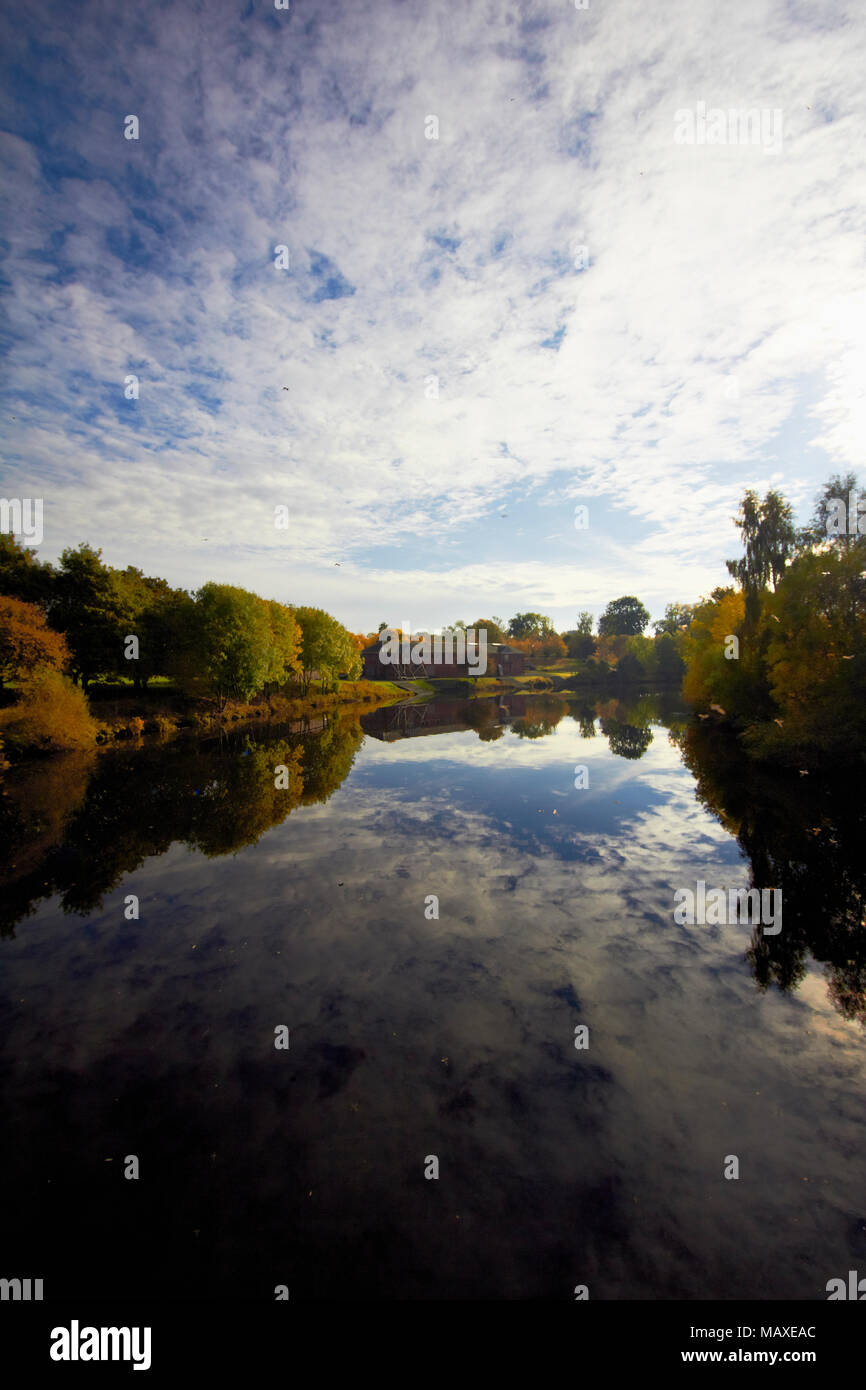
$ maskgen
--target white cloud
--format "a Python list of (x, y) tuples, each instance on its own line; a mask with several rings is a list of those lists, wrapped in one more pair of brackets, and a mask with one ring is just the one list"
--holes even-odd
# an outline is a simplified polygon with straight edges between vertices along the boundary
[[(857, 467), (863, 434), (863, 66), (866, 26), (853, 5), (796, 11), (768, 0), (725, 12), (680, 1), (658, 7), (625, 0), (584, 11), (553, 3), (532, 7), (533, 25), (499, 6), (330, 8), (275, 28), (256, 18), (239, 24), (228, 5), (198, 16), (183, 7), (80, 25), (67, 16), (53, 34), (87, 96), (65, 124), (59, 114), (46, 137), (71, 172), (46, 179), (30, 124), (2, 141), (8, 169), (11, 274), (6, 493), (45, 496), (45, 554), (87, 537), (114, 563), (134, 562), (190, 586), (222, 576), (279, 597), (323, 603), (352, 626), (368, 626), (401, 597), (423, 623), (440, 623), (465, 606), (507, 613), (548, 592), (547, 609), (602, 603), (621, 591), (637, 591), (655, 610), (721, 583), (737, 539), (730, 519), (745, 485), (776, 479), (799, 500), (813, 489), (802, 460), (776, 456), (778, 436), (797, 410), (812, 410), (801, 441), (823, 449), (828, 467)], [(585, 574), (530, 539), (510, 564), (472, 526), (507, 500), (515, 535), (527, 536), (519, 498), (532, 492), (561, 510), (567, 536), (574, 499), (603, 498), (619, 509), (627, 535), (607, 534)], [(678, 146), (673, 139), (675, 111), (696, 105), (784, 110), (784, 149)], [(326, 256), (355, 293), (316, 302), (316, 256)], [(401, 571), (419, 537), (449, 554)], [(294, 519), (288, 537), (271, 526), (274, 504), (288, 501)], [(123, 141), (122, 118), (131, 109), (141, 115), (141, 141)], [(122, 401), (126, 373), (141, 375), (140, 401)], [(290, 246), (292, 270), (274, 269), (274, 246)], [(440, 140), (424, 139), (426, 115), (439, 116)], [(574, 246), (587, 246), (590, 266), (575, 273)], [(439, 377), (439, 399), (425, 398), (428, 377)], [(558, 351), (540, 346), (564, 328)]]

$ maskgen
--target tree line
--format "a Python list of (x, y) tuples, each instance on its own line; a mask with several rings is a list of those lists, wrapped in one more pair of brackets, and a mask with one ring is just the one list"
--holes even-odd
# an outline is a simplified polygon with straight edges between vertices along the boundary
[(64, 550), (57, 566), (42, 561), (10, 535), (0, 535), (0, 680), (22, 677), (41, 664), (69, 670), (72, 680), (84, 690), (96, 679), (130, 677), (139, 690), (156, 676), (170, 677), (192, 693), (209, 693), (223, 707), (229, 699), (242, 700), (292, 684), (306, 694), (315, 674), (325, 690), (334, 686), (339, 673), (354, 677), (361, 673), (356, 641), (337, 620), (321, 609), (269, 601), (239, 586), (209, 582), (192, 594), (131, 565), (122, 570), (104, 564), (99, 551), (86, 544)]
[[(468, 624), (461, 619), (453, 623), (450, 630), (486, 631), (488, 644), (503, 643), (523, 652), (533, 661), (553, 663), (568, 658), (578, 661), (579, 674), (591, 681), (608, 679), (614, 672), (621, 680), (632, 681), (648, 680), (668, 683), (680, 680), (685, 669), (676, 638), (680, 632), (685, 612), (682, 605), (669, 605), (664, 618), (654, 623), (654, 637), (642, 635), (650, 622), (650, 613), (635, 595), (626, 595), (609, 602), (597, 621), (597, 632), (593, 633), (593, 615), (587, 611), (579, 613), (575, 627), (560, 633), (556, 632), (549, 616), (533, 611), (517, 613), (507, 622), (500, 617), (480, 618)], [(381, 622), (379, 632), (389, 625)]]

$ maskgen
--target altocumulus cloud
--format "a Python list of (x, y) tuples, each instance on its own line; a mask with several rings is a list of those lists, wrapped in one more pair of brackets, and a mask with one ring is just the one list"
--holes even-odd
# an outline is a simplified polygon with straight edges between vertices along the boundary
[[(712, 587), (735, 541), (730, 519), (744, 486), (778, 484), (802, 507), (830, 467), (857, 467), (863, 430), (866, 316), (862, 286), (865, 15), (843, 0), (818, 7), (757, 0), (734, 6), (616, 0), (581, 11), (567, 4), (316, 3), (132, 6), (38, 0), (0, 19), (6, 66), (0, 139), (5, 205), (4, 495), (45, 496), (45, 556), (86, 537), (113, 563), (133, 562), (189, 586), (220, 576), (277, 597), (325, 604), (355, 627), (392, 613), (395, 583), (412, 622), (437, 624), (463, 610), (469, 580), (485, 606), (507, 614), (539, 592), (556, 621), (629, 589), (655, 608)], [(709, 107), (783, 110), (782, 149), (677, 145), (674, 115), (703, 101)], [(576, 500), (590, 504), (592, 525), (579, 535), (569, 524)], [(273, 506), (290, 505), (290, 532), (273, 531)], [(140, 139), (123, 139), (127, 114), (139, 116)], [(127, 374), (140, 377), (140, 399), (123, 398)], [(530, 501), (546, 515), (535, 529), (520, 509)], [(289, 248), (289, 269), (275, 269), (278, 245)]]

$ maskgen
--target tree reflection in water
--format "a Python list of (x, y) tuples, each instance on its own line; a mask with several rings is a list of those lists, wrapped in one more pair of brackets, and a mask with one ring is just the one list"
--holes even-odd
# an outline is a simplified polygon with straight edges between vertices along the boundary
[[(570, 696), (528, 694), (492, 699), (442, 701), (401, 710), (376, 710), (359, 721), (350, 715), (328, 719), (320, 733), (304, 734), (260, 730), (102, 753), (72, 754), (9, 770), (0, 802), (0, 839), (8, 849), (0, 875), (0, 931), (8, 934), (45, 899), (57, 893), (64, 912), (86, 915), (100, 908), (104, 896), (147, 859), (164, 853), (177, 841), (208, 856), (226, 855), (253, 843), (297, 807), (327, 800), (347, 777), (365, 732), (388, 740), (471, 728), (483, 742), (493, 742), (510, 730), (520, 739), (539, 739), (553, 734), (567, 714), (576, 721), (583, 738), (605, 737), (614, 756), (638, 761), (651, 745), (654, 727), (664, 727), (696, 781), (696, 796), (736, 839), (750, 863), (753, 886), (782, 888), (784, 926), (776, 937), (756, 931), (746, 956), (760, 989), (795, 990), (807, 973), (809, 956), (826, 965), (830, 996), (844, 1018), (866, 1023), (866, 931), (864, 917), (866, 809), (853, 783), (837, 774), (798, 776), (750, 761), (724, 731), (690, 723), (673, 695), (591, 701)], [(276, 787), (274, 768), (281, 763), (289, 768), (289, 790)]]
[(714, 729), (691, 726), (679, 741), (685, 762), (697, 780), (696, 796), (736, 839), (751, 865), (751, 884), (782, 889), (783, 925), (778, 936), (766, 936), (757, 928), (746, 956), (762, 991), (774, 984), (783, 991), (794, 991), (806, 975), (809, 955), (826, 966), (830, 997), (844, 1018), (866, 1024), (866, 927), (863, 922), (866, 863), (862, 849), (866, 824), (866, 808), (852, 781), (836, 772), (803, 776), (758, 765), (744, 757), (735, 740)]
[[(337, 718), (314, 736), (233, 733), (199, 742), (187, 740), (102, 754), (59, 756), (8, 773), (0, 806), (0, 837), (8, 848), (1, 875), (0, 931), (7, 934), (45, 898), (59, 893), (63, 912), (87, 915), (100, 907), (104, 896), (148, 858), (163, 854), (177, 841), (210, 857), (228, 854), (256, 842), (265, 831), (284, 820), (296, 806), (326, 800), (347, 776), (363, 735), (357, 720)], [(288, 789), (279, 789), (274, 769), (281, 764), (288, 768)]]

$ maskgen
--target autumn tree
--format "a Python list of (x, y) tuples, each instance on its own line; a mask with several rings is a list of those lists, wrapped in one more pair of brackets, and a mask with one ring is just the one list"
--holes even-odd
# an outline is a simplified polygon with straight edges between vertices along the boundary
[(774, 594), (767, 598), (762, 620), (766, 671), (776, 715), (782, 719), (781, 726), (768, 719), (766, 727), (754, 735), (753, 746), (806, 745), (819, 749), (862, 748), (866, 733), (866, 583), (862, 570), (862, 555), (857, 547), (840, 547), (828, 553), (810, 553), (799, 557), (787, 569)]
[(22, 677), (43, 666), (58, 670), (66, 668), (70, 661), (70, 652), (62, 635), (49, 628), (43, 611), (37, 605), (3, 595), (0, 599), (0, 685)]
[(747, 659), (751, 646), (742, 651), (740, 637), (745, 611), (745, 597), (741, 591), (724, 592), (719, 600), (711, 598), (696, 604), (691, 625), (682, 640), (682, 652), (687, 668), (683, 683), (683, 694), (688, 703), (704, 711), (715, 703), (734, 719), (737, 712), (752, 705), (749, 688), (754, 672), (752, 660)]

